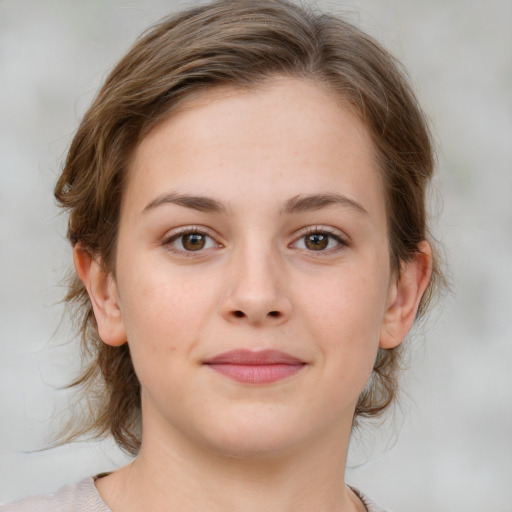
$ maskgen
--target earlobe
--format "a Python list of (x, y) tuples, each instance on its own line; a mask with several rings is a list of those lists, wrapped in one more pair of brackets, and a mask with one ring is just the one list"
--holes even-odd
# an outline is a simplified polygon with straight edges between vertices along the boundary
[(93, 257), (78, 243), (74, 248), (74, 260), (75, 268), (80, 278), (86, 287), (93, 309), (100, 338), (106, 345), (117, 346), (124, 344), (127, 339), (118, 297), (117, 287), (114, 279), (111, 273), (106, 270), (99, 259)]
[(405, 338), (415, 321), (420, 301), (430, 281), (432, 266), (432, 251), (429, 242), (424, 241), (418, 246), (418, 251), (413, 259), (403, 264), (400, 275), (390, 287), (388, 305), (382, 325), (379, 344), (380, 348), (389, 349), (398, 346)]

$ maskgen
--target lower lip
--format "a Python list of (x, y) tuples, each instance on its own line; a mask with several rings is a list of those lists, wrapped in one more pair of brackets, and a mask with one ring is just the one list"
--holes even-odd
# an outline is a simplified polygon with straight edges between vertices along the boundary
[(222, 364), (209, 364), (208, 366), (213, 370), (233, 380), (244, 383), (251, 384), (267, 384), (279, 381), (294, 375), (304, 368), (305, 364), (274, 364), (252, 365), (230, 364), (220, 363)]

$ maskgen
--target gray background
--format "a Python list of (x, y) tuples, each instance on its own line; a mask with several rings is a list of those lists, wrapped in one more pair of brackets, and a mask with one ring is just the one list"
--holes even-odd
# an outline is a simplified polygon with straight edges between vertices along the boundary
[[(355, 438), (347, 480), (363, 489), (379, 503), (395, 512), (470, 511), (512, 512), (512, 256), (512, 1), (371, 0), (318, 3), (347, 11), (349, 18), (383, 43), (407, 66), (420, 98), (431, 119), (438, 148), (439, 172), (432, 199), (434, 229), (445, 245), (454, 284), (454, 294), (446, 297), (429, 321), (412, 340), (401, 408), (383, 425), (363, 428)], [(171, 0), (0, 0), (0, 503), (30, 494), (53, 491), (63, 484), (127, 462), (111, 443), (80, 443), (40, 452), (65, 414), (70, 392), (59, 389), (75, 375), (79, 357), (66, 324), (58, 330), (64, 288), (59, 284), (72, 260), (64, 235), (64, 222), (53, 202), (52, 189), (66, 149), (79, 120), (106, 73), (145, 27), (181, 4)]]

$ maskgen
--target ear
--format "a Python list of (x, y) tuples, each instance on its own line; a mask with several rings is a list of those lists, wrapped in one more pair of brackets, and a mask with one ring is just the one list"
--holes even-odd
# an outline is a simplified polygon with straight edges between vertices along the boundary
[(78, 243), (74, 248), (74, 262), (77, 273), (84, 284), (87, 290), (93, 309), (100, 338), (106, 345), (117, 346), (124, 344), (127, 340), (118, 297), (117, 287), (114, 279), (111, 273), (106, 270), (99, 258), (94, 258)]
[(432, 266), (432, 251), (429, 242), (424, 241), (418, 246), (418, 251), (413, 259), (403, 264), (399, 276), (396, 276), (395, 281), (391, 283), (388, 296), (388, 303), (381, 329), (379, 345), (381, 348), (388, 349), (398, 346), (405, 338), (415, 321), (420, 301), (430, 281)]

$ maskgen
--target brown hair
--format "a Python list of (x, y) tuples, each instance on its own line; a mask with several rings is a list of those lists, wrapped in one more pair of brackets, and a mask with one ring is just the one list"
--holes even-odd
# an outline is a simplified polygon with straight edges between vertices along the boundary
[[(426, 122), (399, 64), (374, 40), (347, 22), (283, 0), (222, 0), (190, 9), (165, 19), (141, 36), (110, 74), (82, 121), (70, 147), (62, 174), (55, 188), (55, 195), (60, 205), (69, 211), (68, 237), (73, 245), (79, 243), (93, 255), (100, 256), (107, 269), (113, 271), (121, 201), (128, 162), (139, 142), (183, 100), (210, 88), (222, 85), (251, 88), (262, 84), (272, 76), (287, 76), (311, 79), (333, 91), (359, 115), (372, 138), (384, 179), (388, 211), (389, 241), (392, 264), (399, 272), (401, 264), (416, 256), (421, 241), (428, 239), (425, 202), (426, 187), (433, 171), (433, 155)], [(72, 385), (79, 386), (89, 406), (81, 424), (68, 436), (68, 440), (91, 432), (99, 437), (112, 434), (119, 447), (135, 455), (140, 447), (140, 386), (132, 365), (128, 344), (118, 347), (107, 346), (100, 340), (87, 291), (77, 276), (72, 275), (66, 299), (75, 312), (87, 365), (82, 374)], [(354, 417), (379, 415), (393, 400), (396, 395), (400, 348), (379, 351), (370, 381), (359, 399)], [(443, 278), (435, 258), (432, 279), (422, 301), (418, 315), (424, 313), (434, 291)]]

